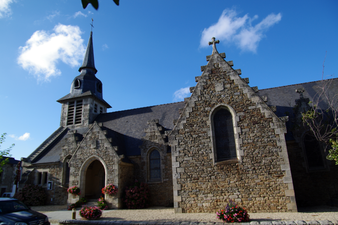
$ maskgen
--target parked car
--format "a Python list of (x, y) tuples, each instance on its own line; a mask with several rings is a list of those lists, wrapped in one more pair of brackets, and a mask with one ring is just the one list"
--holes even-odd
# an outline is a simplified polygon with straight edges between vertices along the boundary
[(0, 224), (3, 225), (13, 225), (17, 224), (24, 225), (32, 224), (41, 225), (50, 225), (50, 223), (47, 216), (41, 213), (31, 210), (30, 208), (20, 201), (14, 198), (0, 197)]

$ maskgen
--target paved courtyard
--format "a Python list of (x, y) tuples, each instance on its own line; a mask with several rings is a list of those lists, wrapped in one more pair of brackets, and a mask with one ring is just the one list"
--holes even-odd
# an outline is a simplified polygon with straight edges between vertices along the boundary
[[(164, 223), (168, 224), (168, 222), (180, 224), (199, 223), (203, 223), (213, 224), (221, 221), (216, 218), (216, 213), (190, 213), (176, 214), (172, 208), (150, 208), (152, 209), (130, 210), (107, 210), (103, 211), (103, 215), (100, 221), (106, 223), (110, 220), (123, 222), (123, 224), (127, 224), (129, 220), (133, 223), (142, 221), (154, 224)], [(299, 210), (302, 212), (292, 213), (249, 213), (251, 221), (251, 224), (302, 224), (301, 220), (305, 222), (304, 224), (338, 224), (338, 207), (333, 207), (323, 206), (325, 207), (305, 208)], [(72, 212), (66, 209), (66, 206), (40, 206), (31, 208), (45, 214), (49, 217), (51, 224), (58, 224), (58, 220), (70, 220), (71, 218)], [(77, 220), (81, 220), (77, 209), (76, 217)], [(331, 223), (327, 222), (331, 220)]]

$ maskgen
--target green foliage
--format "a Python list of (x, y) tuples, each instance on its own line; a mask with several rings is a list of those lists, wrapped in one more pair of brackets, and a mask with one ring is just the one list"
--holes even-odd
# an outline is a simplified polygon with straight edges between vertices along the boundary
[(104, 198), (102, 197), (101, 196), (98, 200), (97, 205), (98, 203), (98, 207), (102, 210), (104, 210), (108, 209), (108, 205)]
[(336, 161), (335, 162), (335, 165), (338, 165), (338, 139), (330, 139), (331, 148), (328, 152), (329, 154), (327, 155), (327, 159), (332, 160)]
[(4, 170), (2, 169), (4, 165), (8, 163), (8, 158), (4, 159), (2, 158), (5, 157), (9, 157), (10, 155), (10, 151), (14, 146), (14, 144), (13, 144), (8, 148), (4, 150), (1, 150), (1, 146), (4, 141), (5, 141), (6, 137), (6, 133), (3, 133), (0, 137), (0, 173)]
[(338, 114), (337, 110), (333, 109), (332, 107), (328, 109), (324, 110), (317, 107), (317, 105), (313, 105), (310, 109), (303, 113), (302, 114), (302, 119), (304, 124), (310, 129), (317, 140), (318, 141), (324, 144), (326, 150), (329, 149), (328, 152), (327, 159), (334, 160), (336, 165), (338, 165), (338, 146), (337, 142), (338, 132), (337, 128), (338, 126)]
[[(98, 0), (80, 0), (82, 1), (82, 5), (84, 9), (89, 5), (87, 4), (91, 4), (96, 10), (98, 10), (99, 4)], [(118, 4), (119, 6), (119, 0), (113, 0), (117, 6)]]
[(32, 206), (37, 206), (44, 205), (46, 204), (47, 196), (46, 190), (42, 187), (37, 185), (28, 184), (26, 185), (25, 185), (23, 189), (15, 194), (14, 197), (21, 201), (27, 205)]

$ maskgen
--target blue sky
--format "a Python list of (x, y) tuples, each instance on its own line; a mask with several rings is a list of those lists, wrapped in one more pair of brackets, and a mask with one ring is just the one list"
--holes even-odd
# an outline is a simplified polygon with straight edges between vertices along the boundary
[(6, 142), (1, 146), (2, 150), (14, 142), (15, 146), (10, 154), (17, 159), (28, 156), (53, 132), (59, 127), (61, 107), (57, 100), (69, 93), (71, 83), (75, 76), (79, 75), (78, 69), (81, 65), (91, 29), (90, 22), (94, 18), (93, 41), (97, 76), (103, 83), (103, 97), (112, 107), (109, 112), (180, 101), (189, 96), (188, 88), (195, 85), (195, 76), (201, 76), (200, 66), (206, 65), (206, 56), (211, 54), (212, 48), (208, 46), (208, 42), (213, 35), (219, 40), (218, 51), (226, 53), (226, 60), (233, 60), (235, 69), (242, 69), (242, 76), (250, 79), (249, 86), (256, 86), (260, 89), (313, 81), (322, 79), (323, 63), (325, 59), (324, 77), (338, 77), (338, 1), (292, 1), (216, 0), (212, 1), (202, 0), (161, 1), (157, 0), (120, 0), (120, 7), (108, 0), (99, 0), (100, 6), (97, 12), (90, 4), (86, 9), (82, 9), (81, 0), (61, 0), (57, 1), (35, 0), (0, 0), (0, 59), (1, 71), (0, 94), (0, 133), (7, 133)]

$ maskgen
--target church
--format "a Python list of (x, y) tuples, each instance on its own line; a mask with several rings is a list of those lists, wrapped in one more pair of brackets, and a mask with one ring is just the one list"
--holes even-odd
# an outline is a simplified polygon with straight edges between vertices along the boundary
[[(114, 183), (118, 188), (118, 192), (115, 196), (104, 195), (111, 208), (123, 208), (123, 194), (125, 187), (137, 180), (148, 184), (150, 192), (150, 206), (173, 207), (177, 213), (213, 212), (225, 207), (230, 199), (235, 201), (250, 212), (296, 212), (300, 206), (331, 204), (338, 198), (338, 166), (326, 159), (324, 151), (307, 130), (296, 128), (295, 124), (299, 123), (300, 112), (317, 93), (318, 87), (324, 82), (330, 82), (330, 90), (338, 92), (338, 79), (333, 79), (259, 90), (255, 87), (249, 87), (249, 78), (242, 78), (240, 69), (233, 69), (233, 61), (225, 61), (225, 54), (217, 51), (215, 38), (208, 44), (212, 46), (212, 54), (206, 57), (207, 65), (201, 67), (202, 75), (195, 78), (196, 86), (190, 88), (191, 96), (182, 102), (172, 103), (107, 113), (107, 109), (112, 107), (103, 99), (103, 84), (96, 76), (93, 46), (93, 33), (91, 32), (82, 66), (71, 84), (71, 92), (56, 101), (62, 105), (60, 121), (60, 126), (34, 151), (26, 158), (22, 158), (22, 177), (20, 183), (20, 189), (26, 184), (42, 185), (48, 193), (48, 204), (73, 204), (82, 197), (90, 199), (100, 198), (103, 186)], [(81, 196), (74, 196), (66, 192), (67, 188), (75, 185), (81, 189)]]

